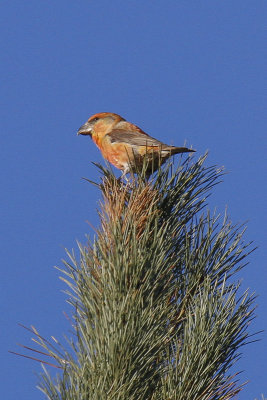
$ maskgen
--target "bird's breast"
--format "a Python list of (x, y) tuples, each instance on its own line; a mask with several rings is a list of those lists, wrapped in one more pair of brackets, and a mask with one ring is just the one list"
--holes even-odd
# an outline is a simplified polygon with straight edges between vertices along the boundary
[(127, 149), (125, 143), (112, 143), (107, 135), (102, 137), (98, 136), (93, 136), (92, 138), (95, 143), (100, 150), (104, 158), (106, 159), (118, 169), (124, 170), (126, 165), (129, 164), (129, 158), (133, 158), (132, 149)]

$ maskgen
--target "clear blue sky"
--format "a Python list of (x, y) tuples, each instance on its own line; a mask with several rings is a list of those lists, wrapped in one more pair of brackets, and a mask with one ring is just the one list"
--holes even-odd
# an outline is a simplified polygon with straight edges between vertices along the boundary
[[(250, 256), (250, 264), (242, 273), (243, 289), (248, 287), (258, 293), (258, 317), (251, 328), (251, 332), (267, 328), (266, 300), (266, 138), (267, 133), (266, 106), (267, 37), (266, 32), (267, 2), (263, 0), (250, 1), (246, 0), (202, 1), (180, 0), (138, 1), (112, 0), (84, 1), (2, 0), (0, 11), (1, 62), (0, 67), (1, 89), (1, 242), (1, 397), (6, 400), (21, 399), (33, 400), (45, 398), (35, 387), (37, 380), (34, 372), (41, 371), (39, 364), (7, 354), (8, 349), (17, 350), (16, 343), (30, 344), (30, 334), (19, 327), (17, 323), (36, 326), (44, 336), (54, 335), (60, 340), (70, 327), (61, 312), (68, 310), (62, 290), (66, 288), (58, 279), (59, 273), (53, 266), (61, 266), (61, 260), (64, 256), (64, 247), (73, 248), (77, 239), (85, 243), (85, 234), (91, 231), (86, 221), (97, 224), (96, 207), (98, 199), (98, 191), (80, 178), (98, 179), (98, 172), (90, 161), (101, 162), (101, 156), (89, 138), (75, 136), (77, 129), (93, 113), (105, 111), (117, 112), (152, 135), (170, 144), (182, 145), (185, 140), (196, 149), (199, 156), (209, 149), (210, 153), (207, 164), (224, 165), (229, 173), (210, 199), (210, 207), (223, 212), (226, 204), (233, 223), (248, 221), (246, 240), (254, 240), (259, 249)], [(238, 366), (243, 372), (241, 378), (250, 382), (240, 396), (244, 400), (252, 400), (264, 392), (267, 396), (266, 365), (266, 333), (262, 333), (262, 341), (244, 348), (244, 355)]]

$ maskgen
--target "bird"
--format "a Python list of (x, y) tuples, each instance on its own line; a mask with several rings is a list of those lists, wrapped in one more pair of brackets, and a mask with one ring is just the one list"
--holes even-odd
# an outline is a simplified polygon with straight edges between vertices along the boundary
[(171, 156), (178, 153), (182, 153), (195, 152), (195, 150), (183, 147), (170, 146), (150, 136), (136, 125), (127, 121), (119, 115), (111, 112), (102, 112), (93, 115), (79, 128), (77, 134), (90, 136), (103, 155), (109, 162), (122, 171), (121, 178), (126, 178), (126, 174), (130, 172), (138, 172), (143, 165), (144, 159), (147, 158), (146, 171), (146, 175), (150, 175), (155, 171)]

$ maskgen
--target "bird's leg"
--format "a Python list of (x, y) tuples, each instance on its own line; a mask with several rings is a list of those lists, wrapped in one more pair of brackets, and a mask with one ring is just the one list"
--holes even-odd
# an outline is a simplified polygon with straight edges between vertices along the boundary
[(126, 182), (127, 182), (128, 184), (129, 180), (126, 175), (130, 172), (130, 169), (128, 165), (123, 169), (123, 172), (121, 176), (122, 181), (124, 178)]
[(127, 172), (128, 173), (127, 169), (124, 169), (122, 175), (117, 179), (119, 183), (120, 182), (123, 187), (124, 185), (124, 180), (126, 183), (125, 187), (126, 186), (127, 186), (129, 181), (127, 177), (126, 176)]
[[(126, 176), (129, 172), (130, 174), (130, 168), (127, 166), (128, 167), (124, 169), (122, 174), (120, 178), (122, 182), (123, 178), (126, 183), (126, 187), (130, 189), (132, 189), (134, 185), (133, 186), (133, 182)], [(133, 174), (132, 177), (133, 179)]]
[(120, 177), (121, 180), (125, 179), (126, 181), (127, 183), (128, 181), (128, 177), (127, 179), (126, 174), (129, 172), (125, 169)]

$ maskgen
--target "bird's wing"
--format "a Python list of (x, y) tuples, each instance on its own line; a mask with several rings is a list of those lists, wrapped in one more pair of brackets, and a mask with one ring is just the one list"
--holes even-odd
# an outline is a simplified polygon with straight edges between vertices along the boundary
[(135, 132), (131, 130), (119, 129), (114, 129), (107, 135), (112, 143), (122, 143), (129, 144), (135, 146), (140, 146), (157, 147), (168, 146), (143, 132)]

